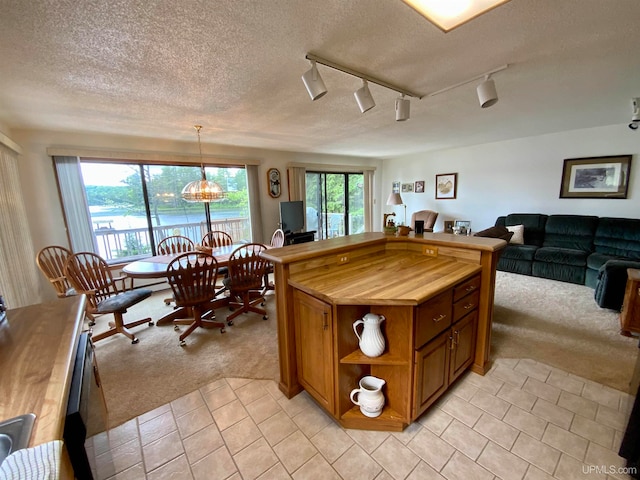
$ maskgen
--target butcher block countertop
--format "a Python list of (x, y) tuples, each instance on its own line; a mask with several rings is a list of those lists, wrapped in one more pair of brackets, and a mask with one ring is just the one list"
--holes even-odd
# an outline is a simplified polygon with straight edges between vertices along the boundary
[(0, 364), (2, 371), (0, 378), (0, 421), (33, 412), (36, 418), (29, 445), (31, 447), (62, 438), (67, 405), (67, 398), (72, 377), (77, 346), (83, 323), (85, 300), (84, 295), (59, 299), (46, 303), (8, 310), (6, 320), (0, 324)]

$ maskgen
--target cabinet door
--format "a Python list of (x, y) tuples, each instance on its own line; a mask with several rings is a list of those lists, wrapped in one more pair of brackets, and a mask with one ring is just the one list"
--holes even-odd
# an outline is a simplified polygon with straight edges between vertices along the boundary
[(477, 324), (477, 311), (473, 311), (451, 327), (452, 342), (453, 342), (451, 353), (449, 376), (449, 382), (452, 382), (472, 363), (475, 352), (476, 326)]
[(428, 408), (448, 387), (448, 369), (450, 353), (450, 332), (446, 331), (423, 347), (415, 352), (416, 370), (414, 392), (415, 397), (413, 403), (414, 407), (413, 418), (415, 418)]
[(326, 303), (298, 290), (294, 290), (294, 310), (298, 379), (302, 386), (319, 402), (329, 411), (333, 413), (333, 366), (332, 343), (332, 322), (331, 307)]

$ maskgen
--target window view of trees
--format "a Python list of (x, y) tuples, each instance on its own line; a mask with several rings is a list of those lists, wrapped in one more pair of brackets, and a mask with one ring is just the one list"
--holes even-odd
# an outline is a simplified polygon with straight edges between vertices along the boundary
[[(206, 216), (204, 204), (186, 202), (181, 197), (182, 188), (188, 183), (201, 178), (200, 167), (160, 165), (105, 163), (82, 161), (81, 166), (94, 235), (101, 255), (108, 259), (130, 258), (154, 252), (154, 246), (167, 235), (183, 234), (199, 244), (206, 231)], [(236, 167), (205, 167), (207, 178), (220, 184), (226, 193), (226, 198), (218, 202), (213, 202), (209, 205), (211, 222), (217, 229), (227, 231), (235, 240), (250, 239), (250, 227), (246, 169)]]

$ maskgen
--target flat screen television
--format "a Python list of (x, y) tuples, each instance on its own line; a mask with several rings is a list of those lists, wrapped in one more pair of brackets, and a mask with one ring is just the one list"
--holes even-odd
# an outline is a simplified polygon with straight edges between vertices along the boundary
[(287, 202), (280, 202), (280, 221), (282, 226), (282, 230), (286, 233), (290, 232), (295, 233), (303, 231), (304, 227), (304, 210), (303, 201), (291, 201)]

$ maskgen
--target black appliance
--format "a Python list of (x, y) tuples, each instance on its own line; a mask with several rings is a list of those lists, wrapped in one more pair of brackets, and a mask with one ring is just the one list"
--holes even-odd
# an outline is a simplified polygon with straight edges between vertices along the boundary
[(630, 393), (635, 394), (635, 400), (623, 439), (619, 451), (619, 455), (627, 460), (626, 464), (629, 468), (627, 473), (633, 478), (640, 479), (640, 354), (637, 359), (634, 374), (630, 386)]
[(106, 429), (106, 408), (95, 357), (94, 347), (89, 334), (85, 332), (81, 334), (78, 344), (69, 396), (63, 437), (76, 478), (90, 480), (94, 478), (85, 447), (86, 439)]

